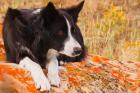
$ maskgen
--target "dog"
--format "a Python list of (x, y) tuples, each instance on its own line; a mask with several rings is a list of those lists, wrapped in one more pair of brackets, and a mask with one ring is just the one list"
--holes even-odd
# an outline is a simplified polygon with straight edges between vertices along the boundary
[[(34, 9), (14, 9), (10, 8), (8, 9), (4, 20), (3, 27), (3, 35), (4, 45), (8, 62), (13, 62), (19, 64), (20, 67), (30, 71), (32, 77), (35, 83), (37, 89), (40, 89), (40, 91), (49, 91), (51, 87), (51, 85), (58, 86), (58, 88), (60, 84), (60, 80), (58, 68), (60, 64), (60, 61), (67, 62), (73, 62), (82, 60), (85, 56), (85, 48), (82, 34), (81, 33), (79, 28), (76, 23), (77, 22), (79, 13), (83, 7), (85, 1), (81, 1), (78, 5), (67, 8), (63, 8), (57, 9), (52, 2), (49, 2), (47, 6), (42, 8)], [(48, 69), (48, 75), (47, 73), (48, 78), (46, 78), (42, 70), (42, 68), (44, 68)]]

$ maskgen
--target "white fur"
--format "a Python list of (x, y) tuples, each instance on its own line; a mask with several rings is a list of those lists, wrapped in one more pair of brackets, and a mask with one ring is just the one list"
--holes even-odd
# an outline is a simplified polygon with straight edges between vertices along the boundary
[(57, 51), (56, 51), (53, 49), (49, 49), (47, 56), (48, 60), (49, 60), (47, 65), (46, 68), (48, 68), (48, 78), (52, 86), (53, 85), (59, 87), (60, 83), (59, 70), (58, 62), (57, 58), (58, 54)]
[(32, 12), (32, 13), (36, 14), (40, 12), (41, 10), (42, 9), (37, 9)]
[(60, 83), (60, 79), (58, 71), (59, 70), (58, 66), (58, 62), (57, 58), (53, 57), (55, 58), (52, 58), (48, 64), (48, 78), (51, 84), (51, 85), (55, 85), (55, 86), (59, 87)]
[(60, 53), (73, 57), (72, 53), (74, 52), (74, 47), (77, 47), (81, 48), (80, 44), (75, 40), (71, 33), (71, 26), (67, 18), (64, 16), (65, 19), (67, 24), (68, 30), (68, 39), (65, 41), (64, 46), (64, 50), (60, 51)]
[(64, 65), (66, 63), (64, 61), (60, 61), (60, 65)]
[(50, 91), (50, 85), (48, 80), (45, 76), (42, 69), (39, 64), (36, 63), (29, 58), (27, 57), (26, 57), (20, 61), (19, 65), (20, 67), (29, 71), (30, 71), (32, 77), (35, 83), (37, 89), (40, 89), (40, 91), (46, 91), (44, 90)]

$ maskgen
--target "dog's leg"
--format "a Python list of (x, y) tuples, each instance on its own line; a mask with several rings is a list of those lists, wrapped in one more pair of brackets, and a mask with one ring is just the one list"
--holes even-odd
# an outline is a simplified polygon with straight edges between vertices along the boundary
[(26, 57), (22, 59), (19, 64), (20, 67), (25, 69), (29, 71), (30, 71), (32, 77), (35, 83), (37, 89), (40, 89), (40, 91), (46, 91), (44, 90), (50, 91), (50, 85), (48, 80), (45, 76), (42, 69), (39, 64), (38, 64), (33, 61), (28, 57)]
[(57, 51), (53, 49), (49, 49), (48, 53), (47, 54), (47, 58), (49, 62), (48, 63), (46, 66), (47, 69), (48, 67), (48, 78), (52, 86), (53, 85), (59, 87), (60, 83), (59, 71), (58, 60), (57, 61), (58, 52)]

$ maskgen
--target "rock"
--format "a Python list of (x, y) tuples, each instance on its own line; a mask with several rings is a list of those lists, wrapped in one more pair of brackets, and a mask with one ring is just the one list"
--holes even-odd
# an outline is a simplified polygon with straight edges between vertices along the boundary
[[(139, 93), (139, 89), (140, 79), (139, 75), (140, 71), (139, 64), (140, 66), (140, 62), (131, 62), (131, 65), (133, 65), (133, 69), (130, 65), (129, 62), (125, 62), (125, 63), (118, 61), (111, 60), (107, 60), (104, 58), (100, 56), (90, 56), (88, 60), (90, 60), (90, 65), (89, 64), (87, 65), (88, 62), (84, 62), (86, 61), (72, 63), (64, 64), (63, 69), (60, 69), (59, 74), (61, 78), (61, 84), (59, 88), (57, 87), (52, 87), (50, 92), (49, 93), (129, 93), (127, 92), (135, 93)], [(3, 82), (0, 86), (0, 91), (4, 89), (4, 90), (7, 89), (10, 91), (14, 91), (9, 93), (40, 93), (35, 87), (34, 82), (28, 71), (26, 71), (22, 69), (17, 68), (17, 66), (12, 64), (4, 63), (5, 64), (0, 64), (0, 81)], [(2, 87), (1, 86), (6, 86), (3, 84), (7, 84), (8, 86), (8, 88)], [(47, 72), (45, 69), (44, 71), (47, 76)], [(42, 92), (44, 93), (48, 93), (49, 92)], [(93, 66), (91, 63), (91, 62), (93, 62)], [(135, 76), (132, 75), (136, 74), (135, 75)], [(12, 89), (11, 87), (12, 85)]]

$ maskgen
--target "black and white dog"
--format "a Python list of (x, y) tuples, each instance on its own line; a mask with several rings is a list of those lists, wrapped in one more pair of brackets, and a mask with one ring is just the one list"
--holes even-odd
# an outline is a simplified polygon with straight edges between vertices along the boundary
[[(79, 12), (80, 12), (83, 6), (84, 2), (83, 0), (82, 2), (77, 5), (70, 8), (60, 9), (56, 9), (52, 3), (50, 1), (46, 7), (39, 9), (31, 9), (33, 10), (25, 9), (13, 9), (9, 8), (6, 15), (4, 20), (3, 33), (3, 37), (5, 49), (7, 57), (7, 61), (12, 62), (18, 63), (20, 67), (21, 67), (30, 71), (37, 88), (41, 91), (50, 90), (50, 84), (52, 85), (59, 86), (60, 82), (60, 79), (58, 73), (58, 66), (60, 61), (72, 62), (76, 61), (80, 61), (85, 55), (85, 49), (82, 35), (79, 28), (76, 24)], [(48, 70), (48, 78), (46, 78), (42, 70), (42, 68), (47, 68)]]

